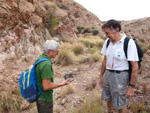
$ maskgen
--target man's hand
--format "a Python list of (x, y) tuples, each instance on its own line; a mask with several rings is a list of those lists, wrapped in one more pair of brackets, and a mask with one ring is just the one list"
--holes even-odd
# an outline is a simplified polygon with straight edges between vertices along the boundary
[(133, 88), (129, 86), (126, 92), (126, 93), (125, 97), (128, 98), (135, 96), (134, 95), (134, 88)]
[(100, 76), (99, 79), (99, 83), (102, 88), (103, 85), (103, 76)]
[(63, 85), (68, 85), (69, 83), (69, 78), (67, 79), (63, 82), (61, 83), (63, 87)]

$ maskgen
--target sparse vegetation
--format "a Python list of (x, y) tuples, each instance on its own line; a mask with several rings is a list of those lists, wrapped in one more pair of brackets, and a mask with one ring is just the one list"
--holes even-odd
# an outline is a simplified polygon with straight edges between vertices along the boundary
[(60, 21), (60, 19), (59, 18), (55, 16), (56, 8), (56, 6), (55, 5), (51, 6), (49, 6), (45, 5), (45, 6), (47, 10), (46, 19), (45, 17), (44, 23), (48, 29), (51, 35), (54, 36), (55, 32), (54, 33), (54, 28), (57, 26)]

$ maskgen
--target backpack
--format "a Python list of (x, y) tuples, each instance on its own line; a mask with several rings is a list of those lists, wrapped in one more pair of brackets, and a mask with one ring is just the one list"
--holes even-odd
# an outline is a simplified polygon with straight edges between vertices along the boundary
[(50, 60), (46, 58), (43, 58), (38, 61), (35, 61), (32, 68), (27, 70), (24, 70), (20, 76), (19, 81), (20, 90), (21, 94), (28, 102), (32, 103), (36, 101), (36, 99), (37, 101), (43, 89), (43, 85), (38, 93), (37, 89), (36, 74), (36, 65), (40, 63), (41, 62), (45, 61), (49, 61), (50, 63)]
[[(139, 61), (138, 62), (138, 66), (140, 70), (141, 63), (143, 58), (143, 54), (144, 54), (142, 49), (138, 43), (136, 39), (133, 39), (133, 40), (135, 43), (137, 50)], [(130, 38), (131, 37), (126, 37), (124, 40), (124, 52), (127, 59), (127, 53), (128, 45)], [(130, 81), (132, 70), (132, 66), (130, 62), (131, 61), (128, 61), (129, 67), (129, 79)], [(107, 48), (110, 42), (110, 40), (108, 40), (107, 43), (106, 48)]]

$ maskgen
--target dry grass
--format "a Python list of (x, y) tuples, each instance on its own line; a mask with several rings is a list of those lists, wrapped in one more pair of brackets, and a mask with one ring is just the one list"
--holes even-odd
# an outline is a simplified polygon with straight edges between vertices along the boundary
[(96, 91), (93, 91), (92, 96), (89, 98), (88, 99), (85, 97), (86, 98), (82, 106), (75, 108), (70, 112), (68, 113), (104, 113), (103, 106), (102, 105), (102, 101), (100, 100), (100, 96), (102, 96), (98, 94), (100, 93)]
[(23, 101), (23, 99), (20, 94), (19, 89), (15, 89), (17, 90), (10, 91), (6, 93), (2, 94), (0, 94), (0, 111), (1, 113), (14, 112), (20, 111), (20, 108)]
[(72, 64), (74, 62), (73, 58), (74, 60), (74, 54), (70, 51), (66, 49), (61, 49), (58, 56), (57, 57), (55, 61), (55, 63), (60, 64), (64, 66)]
[(74, 93), (75, 90), (72, 84), (70, 84), (68, 85), (63, 87), (60, 94), (62, 100), (64, 98), (69, 94)]
[(80, 43), (76, 43), (78, 44), (75, 44), (72, 48), (75, 54), (78, 55), (83, 53), (84, 52), (84, 48), (82, 44)]
[(130, 108), (132, 112), (133, 113), (147, 113), (146, 110), (146, 108), (144, 104), (140, 102), (137, 102), (131, 106), (130, 107)]
[(144, 53), (145, 53), (149, 50), (147, 49), (150, 49), (150, 45), (146, 43), (140, 42), (139, 40), (139, 44), (142, 48)]
[(142, 84), (141, 84), (143, 88), (143, 94), (146, 94), (147, 90), (147, 87), (148, 83), (146, 82), (142, 82)]

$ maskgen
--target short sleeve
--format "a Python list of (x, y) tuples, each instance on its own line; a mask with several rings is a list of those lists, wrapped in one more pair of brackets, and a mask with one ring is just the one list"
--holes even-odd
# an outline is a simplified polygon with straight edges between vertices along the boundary
[(108, 39), (104, 42), (101, 52), (101, 54), (106, 55), (106, 47)]
[(132, 40), (134, 39), (130, 39), (129, 43), (128, 44), (128, 51), (127, 49), (128, 54), (127, 52), (128, 57), (128, 61), (139, 61), (138, 56), (136, 45), (134, 41)]
[(53, 78), (52, 65), (50, 62), (46, 61), (44, 63), (43, 61), (40, 65), (40, 73), (41, 71), (40, 75), (41, 73), (41, 78), (44, 79), (46, 79)]

